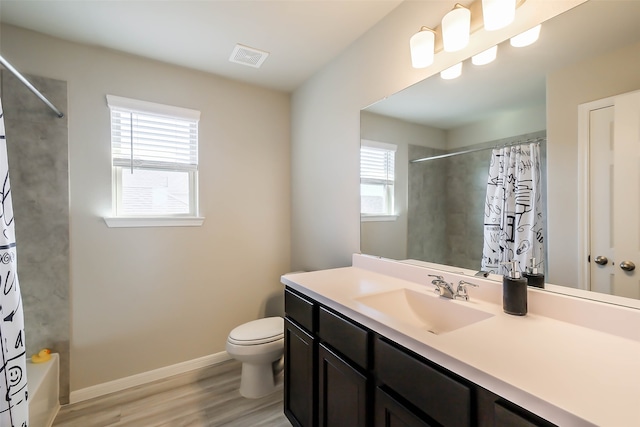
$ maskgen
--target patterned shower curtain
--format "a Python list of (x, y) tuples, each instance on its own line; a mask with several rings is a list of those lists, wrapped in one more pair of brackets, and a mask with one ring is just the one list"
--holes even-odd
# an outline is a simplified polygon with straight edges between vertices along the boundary
[(544, 271), (543, 221), (540, 188), (540, 149), (538, 143), (533, 143), (493, 149), (487, 185), (484, 222), (484, 242), (482, 262), (482, 270), (504, 275), (509, 270), (502, 264), (513, 260), (518, 261), (519, 270), (523, 272), (530, 263), (530, 259), (535, 258), (539, 271)]
[(13, 215), (3, 114), (0, 99), (0, 219), (1, 232), (0, 237), (0, 302), (0, 348), (2, 359), (0, 367), (0, 427), (28, 427), (28, 419), (26, 357), (23, 311), (17, 272), (16, 244)]

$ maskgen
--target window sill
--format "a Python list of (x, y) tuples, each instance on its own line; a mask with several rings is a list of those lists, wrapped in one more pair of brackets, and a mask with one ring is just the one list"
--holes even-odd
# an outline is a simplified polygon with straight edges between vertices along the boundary
[(392, 221), (396, 221), (398, 217), (398, 215), (361, 215), (361, 222), (377, 222)]
[(203, 224), (205, 217), (103, 217), (104, 221), (109, 228), (140, 227), (176, 227), (199, 226)]

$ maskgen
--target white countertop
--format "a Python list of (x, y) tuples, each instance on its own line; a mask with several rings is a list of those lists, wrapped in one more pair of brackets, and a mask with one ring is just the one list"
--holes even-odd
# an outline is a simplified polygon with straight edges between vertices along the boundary
[(288, 274), (282, 277), (283, 283), (308, 295), (319, 302), (343, 313), (356, 321), (440, 365), (560, 426), (601, 426), (630, 427), (640, 426), (640, 342), (578, 325), (531, 313), (524, 316), (512, 316), (503, 312), (501, 305), (474, 298), (473, 289), (469, 289), (470, 301), (449, 301), (453, 304), (466, 304), (494, 315), (484, 320), (440, 335), (434, 335), (422, 329), (406, 324), (358, 302), (360, 297), (404, 288), (433, 295), (433, 287), (356, 267), (346, 267), (307, 273)]

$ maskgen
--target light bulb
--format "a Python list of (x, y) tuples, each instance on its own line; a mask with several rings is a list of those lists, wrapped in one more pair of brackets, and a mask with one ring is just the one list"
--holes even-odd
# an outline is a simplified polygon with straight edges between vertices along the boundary
[(503, 28), (512, 23), (515, 17), (516, 4), (516, 0), (482, 0), (482, 4), (484, 27), (487, 31), (497, 30)]
[(462, 62), (459, 63), (447, 69), (443, 70), (440, 74), (442, 79), (448, 80), (453, 79), (454, 79), (460, 76), (462, 71)]
[(470, 34), (470, 23), (471, 15), (470, 10), (459, 4), (456, 4), (453, 10), (452, 10), (443, 17), (441, 24), (444, 50), (448, 52), (454, 52), (462, 49), (468, 45)]
[(496, 59), (498, 46), (496, 45), (472, 57), (472, 63), (475, 65), (484, 65), (488, 64)]
[(528, 46), (534, 43), (538, 40), (540, 33), (541, 25), (539, 25), (511, 38), (510, 40), (510, 44), (515, 47), (523, 47)]
[(435, 32), (427, 27), (422, 27), (419, 32), (413, 35), (410, 40), (410, 45), (412, 65), (415, 68), (426, 68), (434, 62), (435, 38)]

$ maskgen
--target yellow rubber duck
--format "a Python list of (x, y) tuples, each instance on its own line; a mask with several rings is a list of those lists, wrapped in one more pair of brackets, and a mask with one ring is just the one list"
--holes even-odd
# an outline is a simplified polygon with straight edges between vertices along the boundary
[(41, 350), (40, 350), (38, 354), (36, 354), (32, 355), (31, 359), (32, 363), (42, 363), (47, 361), (50, 360), (51, 356), (51, 350), (46, 348)]

